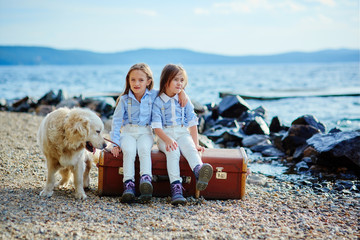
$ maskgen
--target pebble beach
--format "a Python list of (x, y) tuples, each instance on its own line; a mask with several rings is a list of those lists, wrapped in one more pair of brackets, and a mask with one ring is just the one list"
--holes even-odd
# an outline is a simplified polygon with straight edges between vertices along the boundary
[(26, 113), (0, 112), (0, 180), (0, 239), (360, 239), (359, 219), (360, 215), (360, 194), (352, 192), (316, 192), (308, 186), (300, 187), (290, 182), (282, 181), (259, 174), (253, 174), (248, 177), (246, 188), (246, 197), (242, 200), (211, 200), (188, 198), (188, 204), (184, 206), (172, 206), (167, 198), (153, 198), (153, 202), (146, 204), (137, 203), (125, 204), (120, 203), (120, 197), (100, 197), (97, 193), (97, 167), (94, 165), (91, 171), (91, 179), (90, 190), (86, 192), (88, 197), (86, 200), (75, 200), (73, 186), (56, 190), (51, 198), (45, 198), (38, 196), (46, 182), (46, 168), (45, 159), (36, 143), (36, 133), (43, 117)]

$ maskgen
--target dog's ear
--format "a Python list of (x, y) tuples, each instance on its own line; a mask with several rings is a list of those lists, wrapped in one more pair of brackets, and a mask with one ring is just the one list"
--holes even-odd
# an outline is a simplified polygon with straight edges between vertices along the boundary
[(90, 120), (85, 116), (84, 116), (77, 114), (70, 114), (65, 121), (64, 128), (65, 126), (65, 136), (68, 141), (81, 143), (82, 142), (86, 139), (90, 131)]
[(74, 130), (80, 135), (84, 138), (85, 138), (89, 135), (90, 131), (90, 121), (87, 117), (83, 116), (78, 116), (78, 118), (74, 125)]

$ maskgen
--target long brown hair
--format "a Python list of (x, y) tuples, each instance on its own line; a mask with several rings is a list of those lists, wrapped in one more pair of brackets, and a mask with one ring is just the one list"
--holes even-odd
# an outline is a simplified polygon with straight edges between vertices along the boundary
[(185, 81), (184, 86), (184, 90), (188, 82), (188, 79), (187, 74), (185, 70), (182, 66), (173, 64), (167, 64), (163, 69), (160, 78), (160, 84), (159, 95), (160, 95), (165, 92), (166, 88), (178, 73), (181, 71), (183, 75)]
[(130, 76), (131, 72), (135, 70), (139, 70), (143, 71), (146, 75), (147, 76), (147, 80), (151, 80), (151, 82), (147, 87), (148, 91), (152, 89), (154, 84), (153, 80), (153, 76), (152, 72), (150, 68), (147, 64), (143, 63), (137, 63), (130, 67), (126, 77), (126, 84), (124, 92), (123, 91), (122, 95), (128, 94), (130, 89)]

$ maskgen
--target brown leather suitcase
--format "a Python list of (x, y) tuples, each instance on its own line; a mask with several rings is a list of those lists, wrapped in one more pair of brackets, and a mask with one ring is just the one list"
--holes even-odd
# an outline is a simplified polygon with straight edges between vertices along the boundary
[[(213, 176), (205, 190), (200, 192), (200, 196), (202, 196), (206, 199), (242, 199), (245, 194), (245, 187), (247, 172), (247, 164), (248, 160), (244, 148), (238, 149), (206, 149), (202, 156), (202, 162), (211, 164), (214, 170)], [(101, 152), (98, 164), (98, 194), (101, 196), (121, 196), (123, 191), (123, 181), (122, 154), (116, 158), (109, 152)], [(153, 184), (154, 189), (153, 196), (158, 197), (164, 197), (171, 196), (169, 178), (168, 180), (166, 165), (166, 155), (155, 148), (152, 152), (152, 162)], [(180, 164), (180, 174), (183, 178), (184, 196), (197, 196), (195, 184), (196, 182), (195, 177), (185, 158), (181, 155)], [(136, 175), (135, 180), (137, 195), (139, 195), (138, 187), (139, 185), (139, 162), (136, 158), (135, 165), (135, 171)]]

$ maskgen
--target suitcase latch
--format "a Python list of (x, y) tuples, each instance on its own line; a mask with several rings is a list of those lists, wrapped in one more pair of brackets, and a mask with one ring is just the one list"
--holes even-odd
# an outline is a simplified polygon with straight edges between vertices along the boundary
[(216, 167), (217, 172), (216, 173), (216, 179), (227, 179), (227, 172), (223, 172), (221, 171), (225, 168), (221, 167)]
[(123, 175), (123, 167), (119, 167), (118, 173), (119, 175)]

